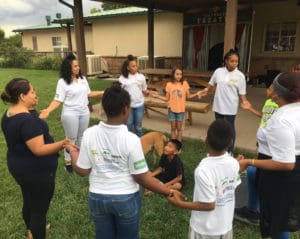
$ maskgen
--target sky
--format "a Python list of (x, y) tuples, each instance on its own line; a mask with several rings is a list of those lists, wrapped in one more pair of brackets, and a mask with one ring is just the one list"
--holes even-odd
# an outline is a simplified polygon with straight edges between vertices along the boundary
[[(10, 31), (14, 29), (38, 25), (46, 24), (45, 16), (50, 15), (52, 20), (56, 18), (56, 13), (61, 13), (63, 18), (72, 16), (71, 10), (66, 6), (62, 4), (57, 0), (0, 0), (0, 28), (5, 31), (5, 37), (7, 37), (16, 34)], [(88, 0), (83, 0), (83, 9), (84, 15), (89, 13), (91, 8), (101, 8), (101, 3)], [(63, 0), (69, 4), (73, 5), (73, 0)]]

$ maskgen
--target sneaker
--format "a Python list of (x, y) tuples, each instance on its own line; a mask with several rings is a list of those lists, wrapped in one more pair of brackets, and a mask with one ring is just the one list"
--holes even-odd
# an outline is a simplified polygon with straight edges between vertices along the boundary
[(257, 212), (250, 211), (245, 205), (244, 207), (235, 209), (234, 218), (237, 220), (248, 223), (254, 225), (259, 225), (259, 213)]
[(73, 173), (73, 169), (71, 164), (66, 164), (68, 165), (64, 165), (66, 166), (64, 167), (67, 172), (69, 173)]

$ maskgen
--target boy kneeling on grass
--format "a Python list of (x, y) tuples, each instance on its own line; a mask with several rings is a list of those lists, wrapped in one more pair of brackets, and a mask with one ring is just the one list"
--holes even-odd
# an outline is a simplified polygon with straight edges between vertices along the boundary
[(194, 189), (193, 202), (184, 201), (182, 196), (175, 192), (173, 197), (168, 197), (169, 202), (176, 206), (186, 209), (192, 210), (190, 221), (189, 239), (232, 239), (232, 225), (235, 202), (235, 189), (241, 182), (239, 175), (239, 166), (238, 161), (229, 155), (226, 151), (232, 142), (232, 129), (228, 122), (219, 118), (213, 122), (209, 127), (206, 140), (209, 150), (208, 156), (202, 160), (195, 170), (195, 184)]
[[(175, 189), (179, 190), (184, 186), (185, 182), (184, 171), (183, 164), (178, 155), (179, 152), (182, 146), (182, 144), (179, 140), (175, 139), (170, 139), (170, 140), (164, 148), (164, 151), (162, 155), (159, 163), (159, 167), (149, 174), (153, 177), (154, 177), (167, 187), (171, 189)], [(144, 194), (145, 195), (149, 195), (153, 193), (149, 190), (145, 189)]]

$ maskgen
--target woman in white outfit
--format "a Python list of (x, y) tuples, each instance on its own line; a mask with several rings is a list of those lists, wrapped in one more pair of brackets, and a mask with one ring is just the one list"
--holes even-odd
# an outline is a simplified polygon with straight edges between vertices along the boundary
[[(63, 103), (63, 107), (61, 115), (61, 119), (64, 129), (66, 137), (70, 139), (73, 144), (80, 146), (82, 137), (84, 130), (88, 128), (89, 124), (90, 112), (88, 106), (88, 97), (100, 97), (103, 93), (103, 91), (91, 91), (88, 82), (85, 77), (81, 74), (79, 65), (77, 60), (75, 56), (71, 53), (63, 60), (60, 71), (60, 78), (57, 84), (56, 93), (54, 99), (47, 108), (41, 111), (40, 117), (44, 119), (48, 117), (50, 113), (56, 109)], [(68, 172), (72, 173), (72, 168), (69, 154), (65, 153), (65, 168)]]

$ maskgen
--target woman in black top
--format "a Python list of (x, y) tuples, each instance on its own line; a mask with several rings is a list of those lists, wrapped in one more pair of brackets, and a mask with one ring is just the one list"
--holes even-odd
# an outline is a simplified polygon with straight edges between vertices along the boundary
[(7, 152), (7, 163), (9, 171), (21, 188), (23, 199), (23, 208), (22, 213), (28, 232), (28, 238), (43, 239), (46, 237), (46, 215), (54, 192), (55, 180), (55, 174), (57, 167), (58, 152), (65, 147), (63, 146), (69, 143), (68, 139), (57, 142), (56, 143), (50, 135), (48, 126), (45, 121), (41, 120), (35, 112), (30, 110), (37, 104), (38, 99), (35, 91), (28, 80), (20, 78), (14, 78), (6, 86), (4, 92), (0, 95), (4, 103), (9, 103), (10, 105), (2, 118), (1, 126), (4, 133), (8, 149)]

